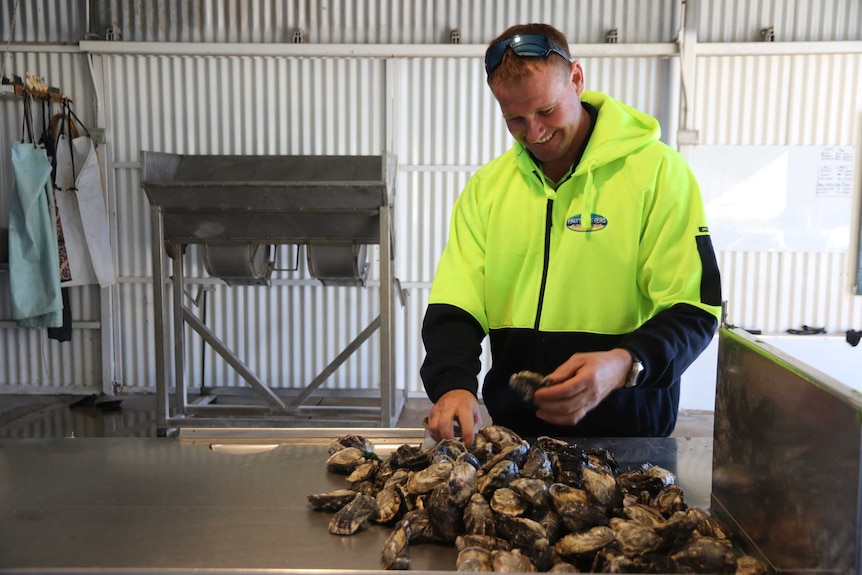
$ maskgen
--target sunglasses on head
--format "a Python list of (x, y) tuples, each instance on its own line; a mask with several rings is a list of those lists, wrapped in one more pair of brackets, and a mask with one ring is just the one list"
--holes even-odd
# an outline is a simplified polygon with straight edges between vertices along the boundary
[(570, 63), (574, 61), (559, 44), (544, 36), (537, 34), (521, 34), (498, 41), (487, 49), (485, 56), (485, 63), (486, 75), (490, 75), (502, 62), (503, 57), (507, 48), (511, 48), (518, 57), (536, 57), (547, 58), (552, 52), (562, 56)]

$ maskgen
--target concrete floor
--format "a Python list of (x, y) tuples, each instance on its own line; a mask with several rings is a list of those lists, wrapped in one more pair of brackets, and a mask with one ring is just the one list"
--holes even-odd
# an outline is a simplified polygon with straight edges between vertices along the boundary
[[(156, 437), (156, 399), (154, 395), (136, 394), (123, 396), (99, 398), (95, 406), (69, 407), (85, 396), (65, 395), (0, 395), (0, 437), (35, 438), (86, 437)], [(713, 411), (682, 410), (679, 415), (674, 437), (713, 437)], [(409, 398), (406, 403), (395, 427), (422, 427), (422, 419), (428, 414), (431, 404), (426, 398)], [(483, 422), (488, 425), (491, 421), (483, 406)], [(112, 406), (100, 402), (122, 400), (121, 404)]]

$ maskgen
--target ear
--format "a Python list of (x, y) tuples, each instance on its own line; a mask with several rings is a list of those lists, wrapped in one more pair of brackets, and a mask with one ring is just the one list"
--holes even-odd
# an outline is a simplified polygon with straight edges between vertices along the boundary
[(575, 60), (571, 65), (570, 75), (572, 83), (578, 96), (580, 96), (584, 90), (584, 76), (582, 68), (579, 61)]

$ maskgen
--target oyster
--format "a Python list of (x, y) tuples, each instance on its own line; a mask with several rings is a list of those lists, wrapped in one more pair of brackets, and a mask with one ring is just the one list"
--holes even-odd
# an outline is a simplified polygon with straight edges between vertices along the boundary
[(370, 519), (377, 514), (378, 510), (375, 498), (365, 494), (360, 493), (349, 503), (336, 512), (330, 521), (329, 529), (332, 534), (341, 535), (351, 535), (355, 533)]
[(647, 527), (656, 528), (660, 527), (666, 522), (665, 518), (658, 510), (653, 507), (639, 503), (634, 503), (623, 508), (623, 514), (629, 519)]
[(434, 446), (432, 458), (436, 456), (440, 456), (448, 458), (452, 462), (456, 461), (460, 455), (469, 452), (464, 444), (464, 443), (459, 440), (451, 439), (443, 439)]
[(372, 481), (375, 479), (379, 466), (379, 462), (376, 460), (369, 460), (362, 463), (358, 464), (348, 476), (347, 479), (350, 483), (365, 481)]
[(491, 444), (493, 453), (499, 453), (509, 445), (518, 444), (523, 441), (519, 435), (510, 429), (503, 426), (496, 425), (492, 425), (481, 428), (478, 433)]
[(549, 504), (548, 485), (542, 480), (523, 477), (519, 477), (509, 482), (509, 488), (518, 493), (529, 506), (534, 508), (543, 507), (547, 507)]
[(519, 468), (515, 462), (508, 460), (502, 460), (478, 479), (477, 489), (480, 494), (487, 499), (490, 499), (494, 491), (499, 488), (506, 487), (518, 474)]
[(456, 570), (460, 572), (490, 572), (494, 570), (493, 561), (491, 555), (491, 551), (482, 547), (473, 546), (464, 548), (460, 550), (456, 559)]
[(476, 493), (478, 481), (476, 468), (464, 460), (460, 460), (455, 463), (448, 479), (448, 483), (451, 491), (451, 495), (454, 502), (458, 507), (463, 508), (470, 499), (473, 494)]
[(455, 544), (458, 551), (468, 547), (480, 547), (492, 551), (496, 549), (511, 550), (511, 545), (505, 539), (490, 535), (470, 534), (457, 537)]
[(510, 551), (500, 550), (491, 551), (493, 570), (497, 572), (519, 573), (530, 572), (535, 572), (536, 568), (529, 559), (517, 550)]
[(438, 538), (430, 522), (427, 512), (421, 508), (406, 512), (399, 525), (403, 527), (410, 541), (420, 540), (436, 541)]
[(355, 491), (346, 489), (338, 489), (330, 492), (308, 495), (307, 499), (314, 509), (329, 512), (334, 512), (339, 510), (352, 500), (358, 494)]
[(683, 547), (669, 556), (677, 563), (698, 572), (721, 573), (734, 571), (736, 567), (736, 559), (731, 544), (728, 540), (703, 537), (692, 540)]
[(399, 524), (389, 535), (384, 543), (381, 553), (381, 564), (384, 569), (391, 570), (406, 570), (410, 569), (410, 559), (408, 551), (409, 542), (409, 538), (404, 526)]
[(571, 533), (563, 537), (555, 544), (555, 548), (561, 557), (570, 557), (574, 556), (580, 558), (587, 556), (594, 557), (597, 552), (615, 540), (615, 535), (613, 530), (606, 526), (596, 526), (586, 531), (575, 533)]
[(431, 492), (435, 487), (448, 480), (453, 468), (453, 463), (437, 463), (431, 465), (424, 469), (415, 472), (408, 480), (406, 486), (407, 491), (412, 494), (419, 494)]
[(521, 468), (520, 473), (523, 477), (537, 479), (547, 482), (553, 481), (553, 471), (551, 461), (546, 451), (540, 445), (534, 445), (529, 451)]
[(388, 524), (394, 522), (401, 514), (404, 503), (399, 490), (392, 486), (379, 490), (375, 497), (378, 507), (378, 512), (375, 520), (379, 523)]
[(434, 488), (428, 498), (426, 509), (430, 523), (438, 537), (443, 541), (454, 543), (458, 535), (464, 533), (463, 510), (452, 499), (448, 483), (441, 483)]
[(699, 534), (708, 537), (712, 537), (718, 539), (728, 539), (732, 532), (731, 526), (716, 517), (710, 515), (698, 508), (688, 508), (686, 512), (696, 524), (696, 528)]
[(347, 447), (334, 453), (326, 460), (326, 467), (328, 471), (340, 474), (348, 475), (359, 465), (365, 462), (365, 456), (364, 452), (357, 448), (353, 447)]
[(650, 497), (655, 497), (665, 487), (663, 479), (648, 474), (642, 470), (636, 470), (620, 473), (616, 478), (618, 484), (623, 491), (629, 493), (638, 494), (644, 491), (648, 492)]
[(418, 446), (414, 446), (407, 444), (399, 446), (390, 456), (389, 460), (393, 469), (398, 469), (402, 468), (410, 470), (420, 470), (425, 468), (430, 464), (431, 458), (431, 453)]
[(573, 573), (578, 571), (575, 566), (570, 563), (563, 561), (559, 561), (552, 566), (547, 572), (550, 573)]
[(653, 552), (660, 547), (662, 540), (653, 529), (644, 526), (636, 522), (613, 517), (610, 521), (610, 526), (619, 542), (621, 551), (628, 556), (642, 555)]
[(464, 511), (463, 517), (465, 528), (467, 534), (484, 535), (488, 535), (492, 536), (496, 534), (493, 513), (489, 503), (479, 494), (475, 493), (471, 497)]
[(532, 513), (529, 517), (541, 525), (545, 530), (549, 544), (554, 544), (561, 536), (563, 529), (563, 522), (560, 516), (552, 509), (546, 507), (534, 509)]
[(676, 483), (676, 479), (675, 475), (666, 469), (656, 465), (647, 465), (645, 467), (645, 473), (649, 476), (659, 478), (663, 483), (665, 487)]
[(616, 509), (621, 508), (623, 503), (622, 493), (613, 476), (603, 472), (596, 471), (588, 467), (582, 468), (582, 479), (584, 488), (597, 503), (609, 511)]
[(669, 517), (677, 511), (685, 511), (687, 508), (684, 498), (683, 490), (677, 485), (672, 484), (666, 487), (656, 498), (655, 504), (657, 508), (665, 517)]
[(493, 494), (490, 503), (490, 507), (498, 513), (514, 517), (518, 517), (524, 514), (528, 507), (527, 503), (524, 500), (517, 492), (507, 487), (497, 489)]
[(342, 436), (331, 442), (328, 448), (328, 451), (330, 455), (345, 448), (350, 447), (356, 448), (365, 453), (373, 453), (374, 449), (373, 443), (361, 435), (352, 434)]
[(525, 402), (530, 402), (533, 400), (535, 391), (539, 388), (554, 384), (546, 376), (532, 371), (521, 371), (515, 373), (510, 376), (508, 384)]
[(522, 517), (512, 517), (501, 514), (495, 514), (496, 522), (496, 528), (498, 535), (503, 537), (511, 543), (513, 547), (528, 549), (537, 549), (549, 546), (546, 532), (542, 526), (536, 521)]
[(587, 459), (587, 464), (590, 468), (615, 476), (619, 474), (619, 467), (612, 453), (603, 448), (591, 448), (586, 451)]
[(767, 570), (765, 564), (751, 555), (742, 555), (736, 559), (736, 575), (767, 575)]
[(530, 449), (530, 445), (527, 441), (521, 440), (520, 441), (506, 445), (479, 468), (479, 472), (485, 472), (492, 468), (500, 462), (506, 460), (512, 461), (519, 467), (524, 464), (527, 455)]

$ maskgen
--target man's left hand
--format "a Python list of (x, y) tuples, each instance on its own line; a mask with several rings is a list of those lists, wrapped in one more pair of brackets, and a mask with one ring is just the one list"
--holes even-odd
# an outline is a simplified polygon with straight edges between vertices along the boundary
[(612, 391), (623, 386), (632, 365), (632, 356), (627, 350), (619, 348), (604, 352), (576, 353), (546, 377), (557, 384), (540, 388), (535, 393), (533, 402), (537, 407), (536, 417), (555, 425), (568, 426), (575, 425), (591, 410), (595, 407)]

